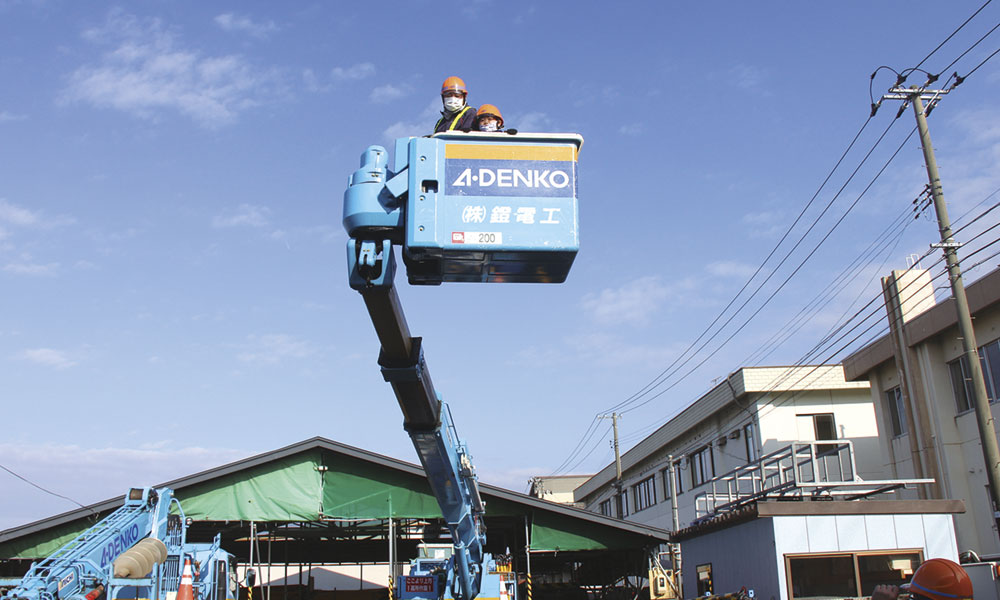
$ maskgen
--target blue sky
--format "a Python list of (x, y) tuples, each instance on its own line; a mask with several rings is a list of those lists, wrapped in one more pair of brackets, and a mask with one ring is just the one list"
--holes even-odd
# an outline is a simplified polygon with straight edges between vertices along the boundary
[[(358, 3), (172, 2), (122, 3), (0, 0), (0, 240), (0, 387), (4, 409), (0, 465), (83, 504), (318, 435), (415, 462), (395, 400), (376, 367), (377, 342), (360, 297), (347, 286), (341, 211), (343, 189), (365, 146), (428, 132), (437, 117), (440, 81), (457, 74), (470, 85), (470, 103), (499, 105), (509, 126), (525, 131), (579, 132), (587, 140), (580, 156), (581, 252), (565, 285), (451, 285), (414, 289), (397, 279), (412, 332), (421, 336), (437, 389), (449, 403), (485, 481), (523, 491), (527, 478), (557, 469), (597, 415), (643, 388), (701, 333), (768, 254), (807, 203), (869, 115), (869, 76), (877, 66), (913, 67), (980, 6), (981, 2), (621, 2), (387, 2), (374, 7)], [(626, 414), (621, 426), (626, 447), (737, 368), (908, 208), (926, 181), (917, 140), (902, 143), (914, 124), (909, 111), (890, 130), (817, 228), (820, 234), (854, 202), (897, 146), (901, 152), (810, 260), (740, 333), (668, 392)], [(999, 59), (987, 63), (941, 103), (930, 119), (952, 218), (977, 206), (1000, 186)], [(836, 286), (839, 293), (763, 363), (795, 364), (841, 316), (878, 294), (871, 281), (935, 242), (936, 224), (920, 216), (858, 275)], [(0, 471), (0, 529), (74, 507)], [(883, 107), (794, 233), (801, 234), (891, 122), (899, 104)], [(991, 5), (923, 65), (932, 72), (942, 69), (1000, 21), (1000, 7)], [(567, 466), (592, 473), (612, 458), (602, 426), (588, 456)], [(747, 309), (754, 310), (820, 238), (813, 233)], [(965, 75), (999, 46), (991, 36), (950, 69)], [(876, 96), (894, 82), (884, 70), (873, 82)], [(693, 363), (699, 362), (742, 321), (740, 316)], [(991, 214), (964, 235), (997, 222)]]

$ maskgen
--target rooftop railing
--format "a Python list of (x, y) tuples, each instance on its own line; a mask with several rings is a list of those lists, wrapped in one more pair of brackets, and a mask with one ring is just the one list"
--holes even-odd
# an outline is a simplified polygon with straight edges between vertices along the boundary
[(696, 524), (718, 515), (736, 510), (752, 502), (770, 498), (829, 499), (854, 500), (919, 484), (933, 483), (932, 479), (864, 480), (857, 475), (852, 441), (848, 440), (828, 440), (828, 441), (794, 443), (705, 483), (705, 490), (695, 497)]

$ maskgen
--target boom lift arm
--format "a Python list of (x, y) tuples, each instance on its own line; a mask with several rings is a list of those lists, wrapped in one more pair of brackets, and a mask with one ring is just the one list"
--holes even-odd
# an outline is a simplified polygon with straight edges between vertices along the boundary
[[(352, 259), (351, 283), (361, 293), (381, 345), (378, 361), (384, 379), (390, 383), (404, 416), (404, 426), (417, 452), (452, 537), (454, 548), (453, 565), (448, 574), (453, 597), (462, 600), (472, 600), (478, 595), (481, 582), (485, 540), (483, 521), (484, 506), (479, 493), (477, 479), (466, 446), (459, 440), (448, 410), (435, 391), (423, 354), (420, 338), (411, 337), (393, 281), (395, 261), (390, 240), (382, 240), (380, 253), (371, 255), (372, 263), (366, 266)], [(355, 244), (359, 249), (357, 257), (374, 244), (375, 240), (360, 240)], [(376, 270), (381, 271), (382, 277), (377, 280), (367, 279)], [(354, 285), (360, 279), (364, 285)]]
[(522, 134), (516, 137), (500, 134), (437, 134), (428, 138), (396, 139), (393, 168), (389, 169), (386, 149), (372, 145), (362, 154), (360, 168), (352, 174), (344, 198), (343, 224), (351, 239), (347, 245), (350, 286), (361, 293), (381, 345), (378, 362), (385, 380), (390, 383), (404, 416), (404, 427), (414, 445), (451, 534), (454, 550), (446, 573), (454, 600), (474, 600), (482, 585), (485, 541), (484, 510), (475, 473), (466, 446), (459, 440), (447, 407), (436, 394), (422, 351), (421, 338), (411, 337), (393, 281), (396, 268), (394, 246), (400, 246), (410, 283), (435, 285), (447, 281), (488, 282), (563, 282), (579, 248), (577, 225), (576, 160), (583, 138), (574, 134)]

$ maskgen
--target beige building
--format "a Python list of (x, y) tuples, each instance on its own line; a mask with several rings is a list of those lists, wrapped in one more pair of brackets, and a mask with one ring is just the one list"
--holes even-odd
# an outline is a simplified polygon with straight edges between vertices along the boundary
[(563, 504), (576, 505), (574, 497), (574, 490), (579, 486), (591, 478), (591, 475), (563, 475), (559, 476), (532, 477), (528, 494), (541, 499)]
[[(959, 551), (972, 549), (982, 555), (1000, 553), (996, 522), (986, 479), (975, 414), (972, 408), (967, 362), (962, 353), (954, 303), (951, 299), (935, 306), (931, 278), (923, 271), (895, 272), (884, 280), (887, 301), (902, 326), (849, 356), (843, 363), (846, 376), (849, 381), (869, 382), (878, 422), (880, 451), (888, 476), (898, 478), (932, 478), (939, 482), (920, 491), (909, 490), (896, 492), (902, 498), (915, 498), (920, 493), (929, 498), (964, 500), (968, 511), (955, 517)], [(1000, 416), (995, 403), (1000, 385), (1000, 272), (995, 270), (967, 287), (980, 357), (995, 419)]]
[[(883, 461), (879, 453), (875, 415), (867, 381), (845, 381), (841, 365), (818, 365), (795, 367), (745, 367), (733, 373), (623, 455), (623, 518), (665, 529), (673, 529), (669, 476), (672, 463), (678, 484), (677, 503), (679, 528), (683, 528), (702, 515), (708, 482), (749, 463), (782, 451), (792, 443), (843, 439), (849, 463), (847, 476), (873, 480), (884, 479)], [(574, 498), (589, 510), (616, 517), (615, 468), (613, 462), (577, 488)]]

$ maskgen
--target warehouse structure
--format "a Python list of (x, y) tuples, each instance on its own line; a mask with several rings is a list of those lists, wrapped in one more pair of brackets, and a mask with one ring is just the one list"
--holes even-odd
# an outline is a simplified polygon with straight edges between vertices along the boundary
[[(253, 595), (266, 600), (316, 600), (335, 596), (360, 599), (388, 597), (389, 572), (401, 573), (421, 542), (450, 543), (439, 507), (419, 466), (317, 437), (290, 446), (162, 484), (173, 489), (190, 520), (188, 541), (209, 541), (220, 532), (223, 546), (246, 568), (253, 552), (262, 577), (256, 582), (269, 588)], [(484, 484), (480, 488), (486, 504), (487, 550), (495, 555), (510, 554), (515, 572), (531, 576), (534, 598), (575, 597), (589, 591), (622, 591), (622, 581), (632, 585), (646, 574), (649, 554), (668, 540), (666, 531), (615, 519)], [(47, 556), (123, 503), (121, 497), (0, 532), (0, 576), (20, 576), (35, 559)]]

